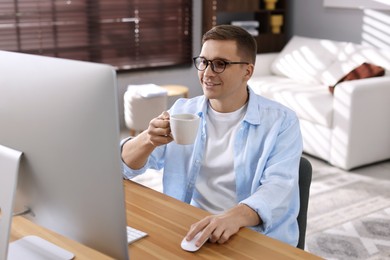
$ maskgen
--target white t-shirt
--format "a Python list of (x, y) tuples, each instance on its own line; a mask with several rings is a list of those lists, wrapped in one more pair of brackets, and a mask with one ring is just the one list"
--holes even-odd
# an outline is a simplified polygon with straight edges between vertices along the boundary
[(237, 204), (236, 199), (236, 191), (233, 154), (234, 142), (236, 133), (245, 114), (247, 105), (245, 105), (236, 111), (229, 113), (220, 113), (212, 109), (210, 105), (206, 116), (207, 134), (206, 151), (199, 175), (196, 181), (194, 193), (191, 204), (195, 206), (203, 209), (213, 214), (219, 214), (231, 208)]

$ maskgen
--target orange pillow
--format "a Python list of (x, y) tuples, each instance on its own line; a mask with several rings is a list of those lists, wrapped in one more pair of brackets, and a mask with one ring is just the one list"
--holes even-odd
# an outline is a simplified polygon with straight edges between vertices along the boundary
[(347, 74), (338, 81), (335, 85), (331, 86), (329, 86), (329, 91), (330, 91), (332, 95), (336, 86), (336, 85), (344, 81), (348, 81), (353, 80), (367, 78), (383, 76), (385, 72), (384, 68), (376, 65), (365, 62), (364, 63), (354, 69)]

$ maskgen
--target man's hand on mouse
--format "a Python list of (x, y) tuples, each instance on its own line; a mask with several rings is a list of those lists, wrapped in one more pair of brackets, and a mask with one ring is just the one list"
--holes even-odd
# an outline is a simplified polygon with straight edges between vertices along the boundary
[(244, 204), (239, 204), (226, 212), (221, 214), (208, 216), (198, 222), (193, 224), (190, 229), (185, 238), (189, 241), (199, 232), (203, 232), (196, 243), (196, 247), (197, 246), (201, 245), (204, 240), (208, 238), (209, 242), (222, 244), (229, 240), (231, 236), (238, 232), (241, 227), (250, 226), (254, 226), (260, 224), (261, 220), (256, 212), (251, 209), (251, 208)]

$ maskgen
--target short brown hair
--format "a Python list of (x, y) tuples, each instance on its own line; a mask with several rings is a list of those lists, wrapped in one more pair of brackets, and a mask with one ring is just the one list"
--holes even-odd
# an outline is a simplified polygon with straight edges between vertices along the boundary
[(214, 27), (208, 31), (204, 34), (202, 40), (202, 45), (208, 40), (232, 40), (236, 42), (239, 53), (246, 59), (250, 59), (249, 62), (255, 64), (257, 50), (257, 46), (256, 41), (253, 36), (249, 34), (246, 30), (240, 27), (231, 25), (219, 25)]

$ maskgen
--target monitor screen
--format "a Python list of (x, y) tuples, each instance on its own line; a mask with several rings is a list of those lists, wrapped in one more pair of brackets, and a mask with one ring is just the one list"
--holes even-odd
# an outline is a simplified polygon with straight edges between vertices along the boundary
[(116, 78), (115, 70), (108, 65), (0, 51), (0, 144), (7, 147), (23, 152), (20, 164), (14, 212), (22, 211), (27, 207), (31, 208), (32, 213), (24, 216), (34, 222), (104, 253), (117, 259), (126, 259), (128, 255), (128, 247), (126, 237), (126, 217), (123, 186), (120, 164), (119, 135), (119, 126)]

